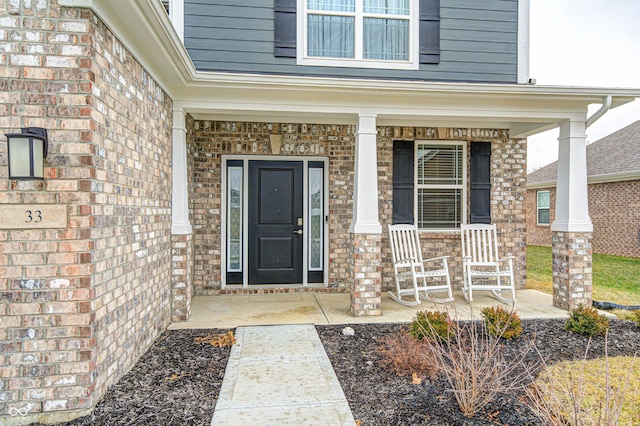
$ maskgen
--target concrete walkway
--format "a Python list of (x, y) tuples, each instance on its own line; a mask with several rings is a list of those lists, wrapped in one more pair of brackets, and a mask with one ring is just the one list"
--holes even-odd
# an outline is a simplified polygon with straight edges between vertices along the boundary
[(243, 426), (254, 425), (355, 425), (349, 406), (314, 326), (308, 324), (298, 325), (237, 327), (236, 334), (237, 343), (232, 349), (212, 421), (211, 426), (234, 425)]

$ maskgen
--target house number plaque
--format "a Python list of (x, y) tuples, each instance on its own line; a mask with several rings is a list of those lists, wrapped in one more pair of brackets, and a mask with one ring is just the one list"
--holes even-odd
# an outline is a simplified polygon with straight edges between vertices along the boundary
[(67, 205), (41, 204), (11, 204), (0, 206), (0, 229), (39, 229), (66, 228), (68, 225), (68, 210)]

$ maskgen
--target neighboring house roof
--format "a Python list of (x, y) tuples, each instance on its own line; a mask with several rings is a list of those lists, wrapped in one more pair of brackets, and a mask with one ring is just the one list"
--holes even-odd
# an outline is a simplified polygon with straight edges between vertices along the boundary
[[(586, 148), (588, 183), (594, 183), (610, 182), (640, 179), (640, 120), (639, 120), (601, 139), (590, 144)], [(557, 178), (557, 161), (528, 174), (527, 188), (537, 188), (555, 186)]]

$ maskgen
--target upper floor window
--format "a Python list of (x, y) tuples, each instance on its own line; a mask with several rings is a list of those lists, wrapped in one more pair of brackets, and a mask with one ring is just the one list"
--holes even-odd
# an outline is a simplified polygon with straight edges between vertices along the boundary
[(537, 224), (542, 225), (550, 225), (550, 191), (537, 191)]
[(305, 65), (346, 66), (357, 67), (404, 69), (418, 69), (418, 5), (417, 0), (298, 0), (302, 13), (298, 15), (298, 30), (302, 32), (302, 37), (298, 37), (298, 63)]

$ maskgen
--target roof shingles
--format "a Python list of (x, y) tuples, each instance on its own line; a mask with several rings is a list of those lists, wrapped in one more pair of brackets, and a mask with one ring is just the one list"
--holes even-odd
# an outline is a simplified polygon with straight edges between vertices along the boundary
[[(587, 161), (587, 173), (589, 177), (597, 176), (616, 175), (627, 173), (640, 172), (640, 119), (634, 123), (588, 145), (586, 149)], [(555, 182), (557, 178), (557, 161), (535, 171), (528, 175), (528, 185), (546, 182)]]

